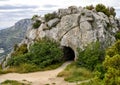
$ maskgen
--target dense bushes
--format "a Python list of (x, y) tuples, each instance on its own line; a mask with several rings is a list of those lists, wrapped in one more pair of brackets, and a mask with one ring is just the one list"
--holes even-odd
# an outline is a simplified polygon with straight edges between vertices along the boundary
[(78, 51), (78, 57), (77, 61), (78, 65), (85, 67), (91, 70), (95, 70), (93, 69), (97, 66), (96, 65), (102, 62), (104, 58), (104, 49), (103, 51), (100, 47), (100, 43), (98, 42), (94, 42), (96, 43), (93, 43), (87, 46), (85, 50), (83, 51), (82, 52), (79, 48)]
[(106, 85), (120, 85), (120, 55), (115, 55), (112, 57), (106, 56), (106, 58), (104, 62), (103, 63), (104, 69), (105, 67), (107, 71), (106, 71), (104, 80), (105, 84)]
[(103, 61), (103, 66), (106, 70), (105, 77), (104, 79), (105, 85), (120, 85), (120, 40), (118, 40), (115, 44), (106, 50), (106, 57), (104, 63)]
[[(58, 64), (62, 62), (62, 58), (63, 54), (61, 49), (59, 48), (59, 44), (57, 44), (57, 43), (50, 40), (44, 39), (43, 40), (35, 42), (30, 48), (30, 52), (28, 52), (28, 51), (24, 53), (25, 52), (21, 52), (21, 50), (17, 50), (23, 48), (23, 44), (22, 46), (17, 48), (17, 49), (12, 56), (12, 57), (13, 58), (9, 59), (8, 64), (8, 66), (15, 67), (13, 66), (18, 67), (22, 68), (20, 69), (22, 72), (30, 72), (43, 69), (52, 65), (56, 66), (55, 67), (57, 66), (53, 64), (57, 64), (59, 65), (61, 64)], [(23, 69), (23, 67), (24, 67), (26, 68)], [(52, 66), (51, 68), (53, 68)], [(17, 53), (19, 54), (16, 54)]]
[(62, 49), (60, 49), (58, 44), (49, 40), (42, 40), (42, 41), (34, 43), (35, 44), (30, 47), (30, 52), (33, 54), (34, 58), (33, 63), (34, 63), (40, 67), (45, 67), (49, 65), (61, 62), (62, 57), (63, 55), (61, 54), (63, 54), (61, 50)]
[[(79, 51), (80, 53), (78, 57), (78, 61), (77, 61), (80, 66), (82, 66), (86, 67), (90, 69), (94, 67), (95, 69), (94, 68), (95, 73), (94, 71), (95, 75), (95, 79), (94, 79), (91, 81), (87, 83), (81, 84), (84, 85), (97, 85), (95, 84), (102, 85), (120, 85), (120, 40), (119, 40), (117, 41), (116, 42), (116, 43), (107, 49), (106, 48), (106, 53), (105, 60), (103, 62), (99, 63), (100, 61), (99, 62), (100, 54), (104, 55), (103, 54), (103, 52), (99, 49), (99, 45), (95, 44), (91, 44), (94, 46), (90, 47), (89, 45), (86, 49), (87, 50), (81, 51), (83, 52)], [(95, 57), (96, 55), (96, 59)], [(97, 78), (97, 82), (96, 80)]]
[(102, 4), (98, 4), (98, 6), (97, 4), (95, 8), (97, 12), (102, 12), (108, 16), (109, 17), (111, 15), (115, 16), (116, 15), (115, 10), (113, 7), (106, 7), (106, 6)]

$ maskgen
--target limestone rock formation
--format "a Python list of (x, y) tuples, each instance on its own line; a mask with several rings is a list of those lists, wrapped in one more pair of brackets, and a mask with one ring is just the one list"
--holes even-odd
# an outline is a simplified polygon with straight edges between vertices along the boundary
[[(75, 53), (75, 56), (77, 56), (77, 49), (78, 47), (82, 49), (90, 43), (93, 42), (98, 41), (103, 45), (103, 49), (104, 48), (112, 44), (115, 40), (114, 34), (117, 30), (118, 32), (119, 27), (118, 23), (120, 23), (120, 21), (113, 17), (114, 16), (109, 17), (103, 13), (101, 12), (97, 12), (94, 10), (89, 10), (79, 7), (72, 6), (67, 9), (59, 9), (57, 13), (59, 18), (60, 19), (56, 18), (51, 20), (47, 22), (41, 24), (41, 26), (37, 29), (35, 29), (31, 28), (27, 34), (27, 39), (25, 39), (23, 43), (29, 43), (34, 42), (35, 39), (41, 39), (45, 37), (56, 40), (56, 41), (60, 42), (60, 45), (63, 46), (69, 47), (73, 49)], [(52, 28), (48, 30), (44, 30), (45, 25), (46, 26), (50, 27)], [(53, 24), (57, 24), (56, 26)], [(117, 24), (116, 22), (117, 20)]]
[[(108, 16), (101, 12), (97, 12), (94, 10), (88, 10), (84, 8), (80, 7), (71, 6), (71, 7), (64, 9), (59, 9), (57, 13), (56, 13), (58, 17), (48, 21), (49, 22), (42, 22), (42, 23), (38, 29), (35, 29), (31, 27), (27, 33), (26, 38), (21, 42), (24, 43), (28, 44), (28, 46), (32, 43), (37, 39), (41, 39), (45, 37), (56, 40), (58, 42), (59, 42), (62, 47), (69, 47), (73, 50), (75, 54), (75, 58), (77, 58), (77, 48), (79, 48), (83, 49), (89, 44), (93, 42), (99, 41), (101, 44), (103, 48), (104, 48), (112, 44), (115, 40), (114, 33), (120, 29), (120, 20), (119, 20), (112, 16), (108, 17)], [(44, 17), (43, 18), (42, 16), (41, 21), (44, 21)], [(52, 29), (47, 29), (50, 28)]]

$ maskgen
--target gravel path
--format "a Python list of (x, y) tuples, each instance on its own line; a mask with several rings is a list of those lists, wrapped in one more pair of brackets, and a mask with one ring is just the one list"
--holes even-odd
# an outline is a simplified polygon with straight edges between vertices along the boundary
[(23, 74), (15, 73), (10, 73), (2, 75), (0, 75), (0, 82), (2, 82), (6, 80), (14, 80), (21, 81), (25, 80), (33, 83), (31, 84), (34, 85), (48, 85), (46, 84), (53, 85), (76, 85), (76, 83), (69, 83), (63, 80), (65, 79), (57, 77), (56, 77), (58, 73), (65, 69), (66, 66), (71, 63), (70, 60), (69, 62), (65, 62), (62, 66), (54, 70), (45, 71), (39, 72), (27, 73)]

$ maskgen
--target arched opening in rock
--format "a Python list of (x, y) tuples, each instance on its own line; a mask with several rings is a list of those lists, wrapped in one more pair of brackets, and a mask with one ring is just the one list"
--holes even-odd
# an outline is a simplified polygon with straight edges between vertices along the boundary
[(75, 56), (75, 54), (73, 50), (72, 49), (72, 48), (64, 46), (63, 48), (64, 58), (65, 61), (74, 60)]

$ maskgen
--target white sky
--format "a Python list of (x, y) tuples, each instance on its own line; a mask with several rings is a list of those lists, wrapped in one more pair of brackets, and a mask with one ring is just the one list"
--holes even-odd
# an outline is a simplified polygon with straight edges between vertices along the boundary
[(107, 6), (112, 6), (117, 9), (117, 16), (120, 16), (120, 0), (0, 0), (0, 28), (5, 28), (11, 26), (17, 21), (24, 18), (30, 18), (35, 14), (43, 15), (44, 14), (58, 9), (59, 8), (64, 8), (72, 5), (81, 6), (91, 5), (91, 4), (95, 5), (99, 3), (101, 3)]

